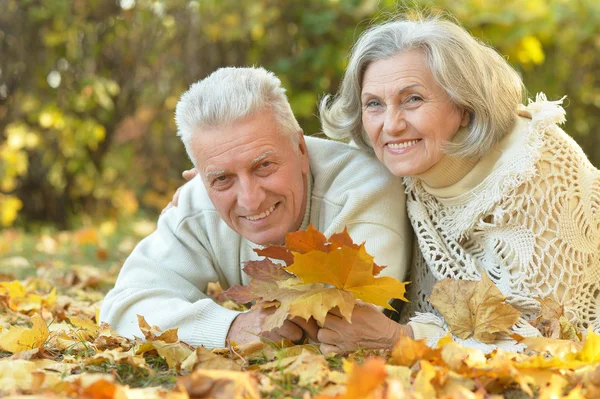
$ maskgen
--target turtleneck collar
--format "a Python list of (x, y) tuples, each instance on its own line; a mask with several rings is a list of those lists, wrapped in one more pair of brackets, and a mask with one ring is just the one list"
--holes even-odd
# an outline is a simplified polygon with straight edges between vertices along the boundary
[(453, 185), (459, 181), (465, 176), (474, 168), (478, 161), (478, 158), (461, 158), (449, 155), (445, 155), (435, 165), (425, 172), (415, 175), (416, 178), (420, 179), (423, 184), (432, 188), (444, 188)]
[[(478, 162), (478, 158), (462, 158), (450, 155), (444, 155), (438, 162), (425, 172), (413, 176), (419, 179), (425, 185), (434, 189), (448, 187), (458, 182), (472, 170)], [(453, 137), (452, 142), (456, 142), (468, 134), (467, 128), (461, 128)]]

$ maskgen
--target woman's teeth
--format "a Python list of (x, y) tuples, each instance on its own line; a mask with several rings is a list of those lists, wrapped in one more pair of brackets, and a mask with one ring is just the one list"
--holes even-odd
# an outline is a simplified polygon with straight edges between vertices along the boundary
[(421, 140), (411, 140), (411, 141), (400, 143), (389, 143), (388, 146), (393, 149), (399, 149), (406, 148), (410, 147), (415, 144)]

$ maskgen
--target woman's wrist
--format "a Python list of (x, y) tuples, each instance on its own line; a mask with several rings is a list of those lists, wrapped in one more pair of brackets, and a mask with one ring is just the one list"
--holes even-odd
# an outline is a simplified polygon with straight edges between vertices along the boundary
[(408, 325), (401, 324), (391, 321), (393, 323), (394, 327), (394, 328), (391, 341), (389, 345), (389, 349), (393, 349), (393, 348), (398, 340), (401, 336), (406, 336), (414, 340), (414, 336), (412, 328)]

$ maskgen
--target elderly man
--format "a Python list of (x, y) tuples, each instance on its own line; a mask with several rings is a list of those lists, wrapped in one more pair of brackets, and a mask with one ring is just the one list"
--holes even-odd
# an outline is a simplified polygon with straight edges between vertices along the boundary
[[(140, 243), (125, 262), (115, 286), (105, 297), (100, 317), (124, 336), (140, 335), (136, 314), (144, 315), (148, 322), (164, 329), (179, 327), (179, 338), (191, 344), (209, 347), (224, 347), (227, 341), (242, 343), (256, 340), (261, 333), (260, 325), (267, 314), (264, 309), (240, 313), (219, 306), (206, 295), (207, 283), (217, 281), (225, 288), (250, 282), (241, 269), (241, 262), (258, 259), (252, 249), (268, 244), (283, 244), (286, 233), (304, 229), (311, 223), (328, 236), (347, 227), (354, 241), (366, 241), (366, 246), (377, 262), (388, 266), (383, 273), (403, 280), (410, 258), (411, 230), (406, 218), (404, 189), (400, 179), (394, 177), (374, 158), (345, 144), (304, 136), (292, 112), (280, 82), (272, 73), (260, 68), (223, 68), (191, 86), (178, 103), (176, 113), (178, 132), (199, 175), (182, 188), (177, 207), (171, 207), (159, 219), (157, 230)], [(276, 340), (283, 337), (297, 342), (307, 331), (314, 339), (316, 326), (296, 320), (289, 320), (265, 337)]]

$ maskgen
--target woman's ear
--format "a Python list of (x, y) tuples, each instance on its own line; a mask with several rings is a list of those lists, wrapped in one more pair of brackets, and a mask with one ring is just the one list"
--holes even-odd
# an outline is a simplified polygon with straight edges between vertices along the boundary
[(463, 109), (462, 112), (461, 127), (465, 127), (470, 123), (471, 119), (471, 112), (465, 109)]

